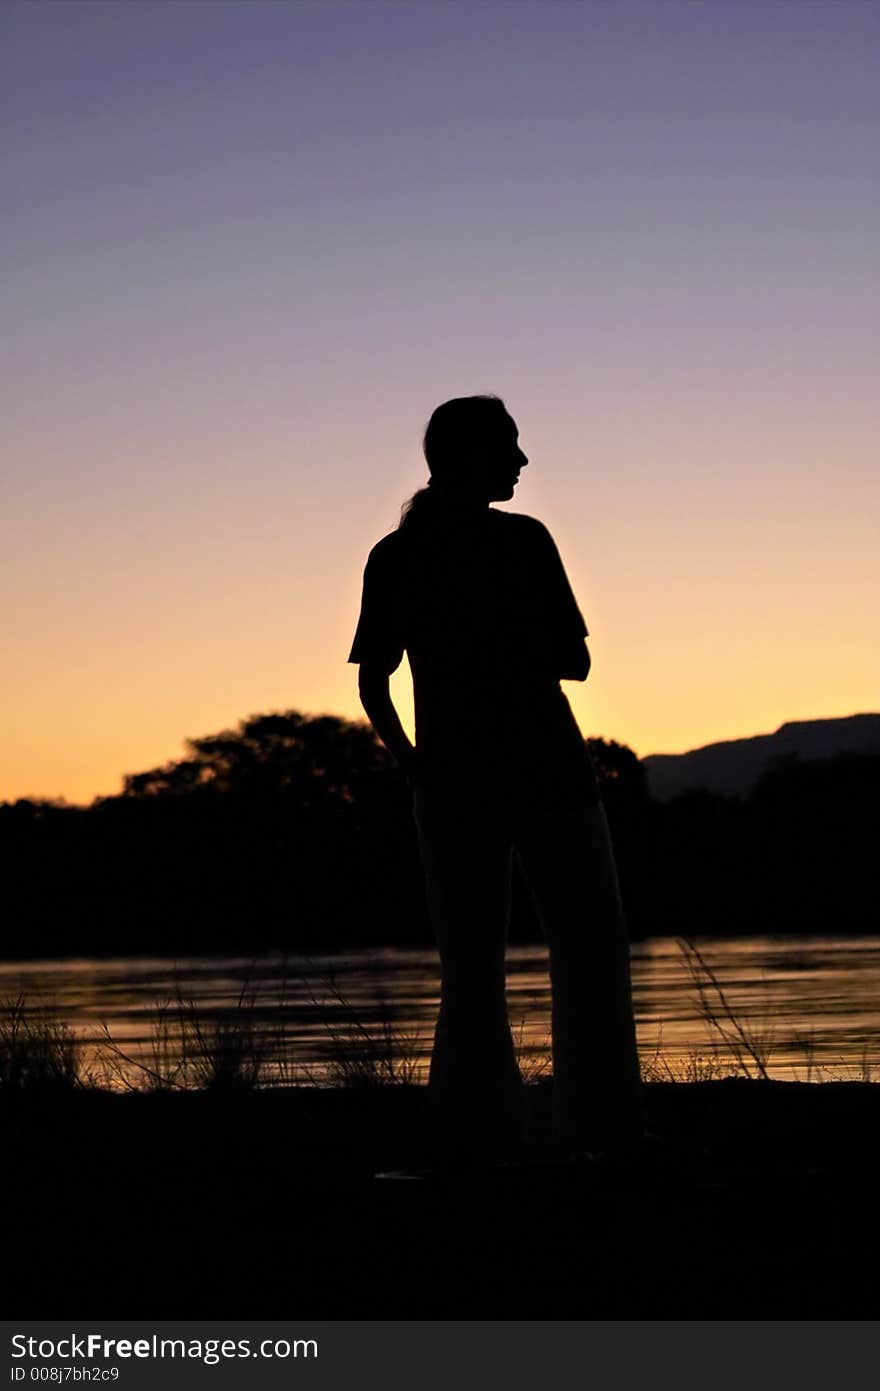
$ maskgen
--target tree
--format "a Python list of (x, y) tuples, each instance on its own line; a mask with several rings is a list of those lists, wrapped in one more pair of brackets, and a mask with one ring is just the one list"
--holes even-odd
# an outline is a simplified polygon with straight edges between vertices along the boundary
[(124, 796), (135, 797), (177, 796), (205, 790), (261, 796), (283, 793), (294, 796), (300, 806), (309, 807), (328, 799), (351, 802), (361, 785), (388, 772), (392, 760), (367, 723), (350, 721), (330, 715), (306, 716), (295, 710), (252, 716), (240, 722), (238, 729), (184, 741), (190, 757), (145, 772), (124, 777)]
[(604, 800), (612, 806), (644, 803), (648, 798), (646, 773), (642, 763), (632, 749), (613, 740), (594, 737), (587, 740), (587, 746), (597, 775)]

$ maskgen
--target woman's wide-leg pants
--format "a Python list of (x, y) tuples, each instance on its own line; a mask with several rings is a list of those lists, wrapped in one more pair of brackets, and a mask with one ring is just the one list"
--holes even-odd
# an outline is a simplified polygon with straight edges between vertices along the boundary
[(532, 894), (549, 951), (552, 1004), (553, 1098), (555, 1131), (563, 1147), (594, 1149), (634, 1140), (641, 1132), (640, 1078), (631, 993), (628, 942), (611, 839), (604, 808), (569, 769), (538, 766), (493, 779), (436, 777), (414, 789), (414, 809), (425, 876), (428, 907), (441, 958), (441, 997), (429, 1078), (440, 1145), (454, 1151), (517, 1147), (524, 1135), (522, 1086), (509, 1023), (505, 992), (505, 956), (510, 906), (512, 857), (515, 853)]

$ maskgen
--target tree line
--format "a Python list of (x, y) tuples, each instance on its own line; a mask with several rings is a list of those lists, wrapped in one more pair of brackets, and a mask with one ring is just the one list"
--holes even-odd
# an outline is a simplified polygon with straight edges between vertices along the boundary
[[(313, 952), (373, 944), (425, 946), (431, 943), (408, 784), (367, 725), (359, 722), (291, 711), (246, 718), (235, 730), (186, 742), (185, 758), (124, 779), (121, 795), (97, 799), (89, 808), (27, 798), (0, 804), (0, 865), (3, 877), (1, 954), (7, 958), (61, 955), (255, 953), (277, 948)], [(613, 741), (587, 740), (612, 827), (631, 935), (820, 931), (838, 933), (877, 930), (878, 868), (875, 831), (880, 755), (844, 755), (819, 761), (784, 760), (768, 768), (747, 798), (692, 791), (662, 803), (650, 797), (644, 768), (632, 750)], [(515, 875), (511, 937), (521, 942), (541, 936), (526, 888)]]

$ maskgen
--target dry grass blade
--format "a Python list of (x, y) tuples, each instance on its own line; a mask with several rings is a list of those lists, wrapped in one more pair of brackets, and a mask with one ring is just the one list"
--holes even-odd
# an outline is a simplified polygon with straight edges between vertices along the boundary
[(640, 1058), (641, 1077), (644, 1082), (670, 1081), (677, 1082), (679, 1078), (672, 1068), (668, 1059), (662, 1049), (662, 1041), (663, 1025), (661, 1021), (658, 1027), (658, 1032), (653, 1054), (649, 1057)]
[(752, 1075), (749, 1059), (760, 1079), (769, 1080), (766, 1066), (767, 1040), (746, 1029), (734, 1012), (714, 971), (691, 940), (682, 937), (678, 943), (684, 962), (698, 995), (700, 1013), (705, 1022), (718, 1033), (747, 1077)]
[(520, 1074), (524, 1083), (529, 1085), (550, 1077), (552, 1072), (550, 1036), (546, 1033), (542, 1044), (531, 1044), (527, 1041), (525, 1032), (526, 1020), (524, 1015), (520, 1020), (518, 1028), (513, 1034), (514, 1047)]

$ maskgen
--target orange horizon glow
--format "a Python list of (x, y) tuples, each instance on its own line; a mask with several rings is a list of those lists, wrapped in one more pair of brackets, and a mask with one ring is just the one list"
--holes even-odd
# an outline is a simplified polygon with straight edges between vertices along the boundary
[[(123, 777), (182, 761), (187, 755), (182, 737), (177, 748), (154, 757), (156, 746), (144, 745), (144, 757), (125, 769), (124, 773), (109, 772), (106, 778), (100, 776), (98, 770), (90, 768), (80, 775), (81, 765), (62, 754), (53, 764), (54, 771), (41, 780), (22, 775), (18, 789), (29, 787), (29, 791), (0, 792), (0, 805), (23, 800), (60, 802), (65, 805), (87, 807), (97, 799), (122, 794)], [(596, 728), (588, 731), (584, 736), (608, 739), (627, 746), (640, 758), (653, 754), (680, 754), (712, 744), (774, 733), (787, 719), (777, 723), (698, 739), (694, 742), (672, 747), (638, 747), (634, 742), (615, 733)], [(365, 721), (363, 711), (344, 712), (325, 708), (306, 710), (297, 705), (249, 710), (248, 715), (196, 730), (185, 738), (198, 738), (236, 729), (241, 720), (259, 714), (279, 712), (283, 709), (294, 709), (305, 715), (329, 715)], [(880, 713), (866, 708), (830, 713), (826, 711), (791, 716), (792, 721), (848, 718), (855, 715)], [(67, 790), (62, 792), (50, 790), (58, 785), (57, 770), (59, 766), (68, 771)], [(404, 725), (412, 738), (412, 718), (401, 700)], [(563, 685), (576, 716), (578, 702), (572, 695), (570, 682)]]
[[(203, 502), (188, 500), (193, 475), (184, 468), (165, 485), (165, 506), (120, 507), (111, 494), (87, 490), (78, 508), (72, 495), (54, 515), (41, 499), (0, 558), (0, 577), (16, 600), (6, 619), (8, 652), (0, 698), (0, 799), (61, 798), (80, 804), (121, 791), (122, 777), (183, 758), (185, 739), (220, 732), (255, 714), (287, 709), (362, 719), (354, 668), (345, 662), (358, 613), (363, 562), (372, 543), (395, 524), (400, 503), (425, 477), (410, 441), (410, 465), (389, 469), (386, 459), (363, 457), (357, 475), (326, 469), (311, 495), (309, 526), (298, 523), (298, 466), (273, 469), (274, 512), (226, 462), (217, 491)], [(771, 732), (787, 721), (839, 717), (878, 709), (880, 657), (870, 643), (878, 597), (873, 514), (868, 505), (852, 516), (847, 497), (826, 495), (820, 470), (810, 473), (808, 443), (793, 439), (788, 451), (803, 464), (795, 513), (780, 499), (752, 496), (737, 468), (737, 440), (715, 456), (723, 466), (694, 497), (690, 478), (702, 448), (698, 438), (651, 482), (611, 435), (591, 443), (590, 454), (618, 459), (615, 471), (588, 476), (561, 442), (544, 460), (540, 411), (516, 408), (516, 389), (509, 391), (531, 460), (509, 508), (539, 516), (554, 534), (587, 624), (593, 667), (587, 682), (563, 684), (584, 735), (615, 739), (639, 754), (680, 752), (710, 743)], [(411, 687), (405, 662), (393, 679), (393, 693), (412, 734)], [(423, 411), (417, 407), (390, 424), (401, 456)], [(878, 484), (860, 485), (864, 504)], [(339, 511), (340, 483), (348, 505)]]

